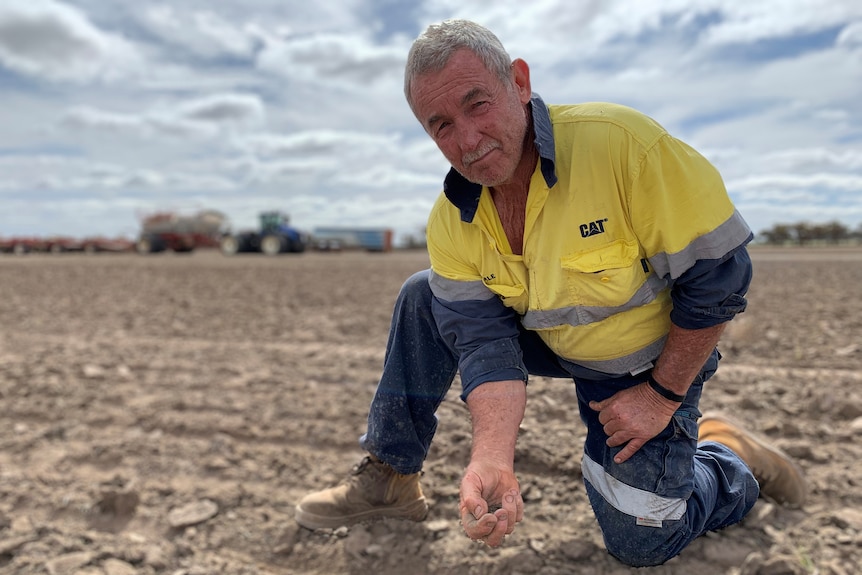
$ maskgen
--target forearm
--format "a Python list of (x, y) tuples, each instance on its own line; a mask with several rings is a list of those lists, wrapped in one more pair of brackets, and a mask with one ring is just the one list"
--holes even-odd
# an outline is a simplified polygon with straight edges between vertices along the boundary
[(716, 346), (727, 323), (722, 323), (711, 327), (689, 330), (672, 324), (666, 343), (653, 371), (653, 376), (656, 381), (666, 388), (680, 395), (685, 395), (692, 382), (699, 372)]
[(472, 418), (473, 434), (472, 460), (490, 460), (509, 469), (513, 469), (515, 446), (520, 424), (524, 415), (526, 403), (526, 383), (520, 380), (509, 380), (484, 383), (472, 391), (466, 400)]

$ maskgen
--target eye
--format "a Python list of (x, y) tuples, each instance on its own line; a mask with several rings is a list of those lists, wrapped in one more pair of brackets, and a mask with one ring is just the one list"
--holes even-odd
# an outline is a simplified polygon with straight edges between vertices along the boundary
[(441, 134), (445, 132), (445, 130), (452, 124), (449, 122), (442, 122), (437, 125), (435, 132), (435, 134), (439, 136)]

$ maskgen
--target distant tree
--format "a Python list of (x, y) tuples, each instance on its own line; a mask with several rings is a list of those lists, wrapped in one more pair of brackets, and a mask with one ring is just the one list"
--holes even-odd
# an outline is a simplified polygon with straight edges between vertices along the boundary
[(769, 245), (784, 245), (792, 243), (799, 245), (805, 245), (817, 242), (832, 244), (837, 244), (851, 240), (862, 241), (862, 223), (856, 230), (851, 232), (847, 226), (837, 221), (825, 223), (813, 224), (809, 222), (800, 222), (792, 224), (775, 224), (772, 228), (761, 231), (760, 235)]
[(847, 227), (837, 221), (832, 221), (819, 227), (818, 231), (819, 239), (822, 239), (831, 244), (837, 244), (844, 241), (850, 237), (850, 233)]
[(799, 245), (804, 245), (810, 243), (814, 238), (814, 229), (812, 225), (807, 222), (798, 222), (792, 226), (793, 232), (795, 235), (796, 243)]
[(789, 226), (785, 224), (776, 224), (770, 229), (761, 231), (760, 233), (766, 240), (767, 244), (778, 245), (782, 245), (790, 242), (793, 238), (793, 234), (792, 234)]

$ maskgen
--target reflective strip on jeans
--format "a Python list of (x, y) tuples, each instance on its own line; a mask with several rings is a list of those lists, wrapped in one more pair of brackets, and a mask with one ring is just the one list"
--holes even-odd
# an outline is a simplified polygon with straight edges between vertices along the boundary
[(600, 464), (592, 460), (588, 455), (584, 454), (582, 469), (584, 477), (599, 494), (604, 498), (607, 503), (619, 511), (633, 517), (658, 520), (678, 520), (685, 514), (687, 507), (686, 500), (679, 498), (666, 498), (653, 493), (624, 484), (606, 472)]

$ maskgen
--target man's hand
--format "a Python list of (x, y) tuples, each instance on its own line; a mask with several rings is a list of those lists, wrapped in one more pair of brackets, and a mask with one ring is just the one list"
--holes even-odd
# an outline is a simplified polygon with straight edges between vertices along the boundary
[(460, 488), (460, 513), (462, 526), (470, 539), (482, 541), (491, 547), (497, 547), (502, 543), (505, 536), (513, 532), (515, 525), (523, 519), (524, 506), (517, 480), (512, 470), (489, 461), (471, 462), (466, 469)]
[(626, 461), (633, 455), (648, 441), (665, 429), (680, 404), (669, 400), (656, 393), (646, 382), (621, 391), (601, 402), (590, 402), (590, 408), (599, 412), (599, 420), (608, 436), (607, 445), (611, 447), (626, 445), (614, 458), (615, 463), (620, 464)]

